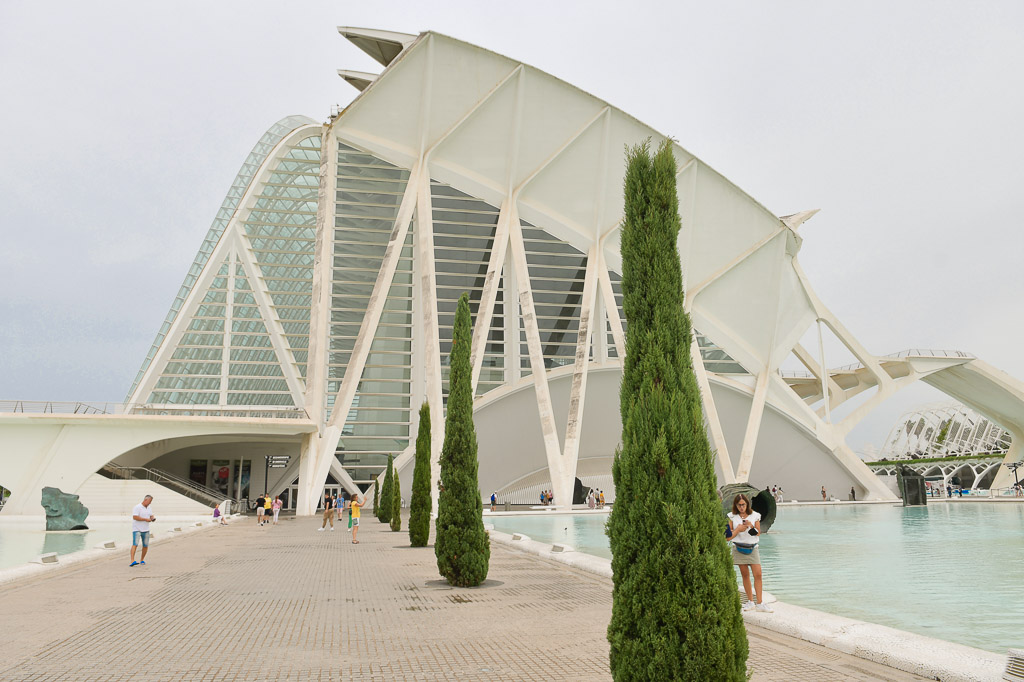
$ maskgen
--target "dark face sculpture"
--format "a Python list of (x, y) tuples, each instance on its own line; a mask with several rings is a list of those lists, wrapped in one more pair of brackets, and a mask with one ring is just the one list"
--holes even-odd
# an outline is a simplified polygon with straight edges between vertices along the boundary
[(46, 517), (46, 530), (73, 530), (86, 529), (85, 520), (90, 511), (79, 501), (79, 495), (65, 493), (56, 488), (44, 487), (42, 491), (41, 505), (43, 506)]

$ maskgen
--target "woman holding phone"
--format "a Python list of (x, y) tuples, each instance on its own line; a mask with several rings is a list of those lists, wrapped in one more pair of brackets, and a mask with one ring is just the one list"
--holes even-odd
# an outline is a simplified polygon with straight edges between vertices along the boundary
[[(743, 607), (744, 611), (755, 610), (761, 612), (771, 612), (772, 608), (762, 602), (762, 571), (758, 549), (761, 515), (752, 509), (749, 498), (745, 495), (739, 493), (733, 500), (732, 511), (728, 516), (729, 521), (730, 539), (733, 544), (732, 553), (734, 564), (739, 567), (747, 600)], [(753, 572), (754, 592), (751, 587), (751, 572)], [(753, 596), (756, 590), (756, 602)]]

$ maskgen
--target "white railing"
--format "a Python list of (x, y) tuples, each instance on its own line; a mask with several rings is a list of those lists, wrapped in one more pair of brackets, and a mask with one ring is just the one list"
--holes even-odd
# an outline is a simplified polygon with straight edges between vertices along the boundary
[[(958, 350), (924, 349), (907, 349), (898, 352), (880, 356), (880, 359), (921, 358), (931, 357), (938, 358), (959, 358), (974, 359), (974, 355)], [(780, 370), (779, 374), (784, 378), (803, 378), (810, 379), (817, 378), (811, 372), (802, 370)], [(857, 362), (828, 369), (829, 375), (846, 372), (855, 371), (864, 367), (863, 363)]]
[[(898, 352), (880, 356), (880, 359), (921, 358), (957, 358), (974, 359), (974, 355), (958, 350), (928, 349), (906, 349)], [(830, 369), (829, 372), (834, 373), (848, 371), (853, 371), (863, 367), (863, 363), (856, 362)]]
[(130, 467), (109, 463), (101, 469), (113, 478), (128, 480), (148, 480), (169, 487), (177, 492), (202, 503), (209, 504), (221, 503), (225, 501), (225, 496), (222, 492), (200, 485), (194, 481), (159, 470), (142, 467)]
[(136, 403), (118, 403), (63, 401), (22, 401), (0, 400), (0, 413), (50, 414), (59, 415), (137, 415), (256, 418), (308, 419), (308, 415), (303, 408), (270, 406), (235, 406), (184, 404), (179, 405)]

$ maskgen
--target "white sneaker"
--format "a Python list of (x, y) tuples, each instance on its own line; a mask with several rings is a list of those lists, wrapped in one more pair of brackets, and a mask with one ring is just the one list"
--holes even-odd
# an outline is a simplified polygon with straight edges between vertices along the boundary
[(316, 529), (319, 531), (317, 532), (323, 532), (324, 530), (324, 528), (322, 527), (320, 529)]
[(748, 601), (742, 605), (742, 611), (747, 612), (755, 610), (755, 605), (753, 601)]
[(334, 532), (335, 528), (332, 526), (330, 529), (331, 532)]
[(756, 604), (755, 611), (760, 612), (772, 613), (773, 609), (767, 604), (763, 603)]

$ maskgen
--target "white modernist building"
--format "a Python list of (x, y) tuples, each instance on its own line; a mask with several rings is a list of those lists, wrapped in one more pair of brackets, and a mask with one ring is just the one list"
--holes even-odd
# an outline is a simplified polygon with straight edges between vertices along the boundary
[[(268, 131), (242, 167), (129, 394), (127, 411), (176, 411), (216, 421), (237, 410), (234, 427), (206, 436), (96, 454), (96, 459), (141, 462), (203, 448), (255, 447), (276, 410), (293, 417), (273, 437), (294, 453), (291, 466), (267, 487), (293, 491), (299, 513), (313, 513), (326, 481), (350, 488), (365, 487), (392, 453), (408, 487), (418, 406), (430, 402), (436, 477), (455, 301), (469, 291), (474, 319), (472, 358), (482, 493), (531, 502), (541, 489), (553, 489), (557, 504), (569, 502), (576, 477), (613, 495), (609, 471), (620, 433), (618, 391), (627, 322), (621, 314), (619, 233), (625, 146), (665, 137), (604, 101), (518, 61), (430, 31), (417, 36), (343, 27), (339, 32), (382, 64), (382, 73), (339, 72), (362, 93), (324, 125), (302, 117), (285, 118)], [(1008, 459), (1020, 460), (1024, 431), (1024, 385), (966, 354), (918, 351), (878, 357), (862, 347), (815, 295), (799, 264), (800, 226), (815, 210), (779, 218), (682, 147), (676, 145), (685, 301), (697, 331), (692, 349), (720, 482), (780, 483), (791, 497), (815, 497), (820, 486), (857, 489), (859, 500), (893, 495), (847, 446), (844, 438), (863, 416), (902, 387), (922, 379), (975, 409), (1013, 434)], [(822, 350), (799, 343), (814, 326), (837, 337), (860, 362), (830, 371)], [(59, 446), (37, 446), (47, 463), (66, 456)], [(859, 405), (840, 420), (831, 412), (856, 395)], [(244, 427), (246, 411), (258, 410), (263, 431)], [(781, 371), (792, 356), (806, 372)]]
[(942, 457), (973, 457), (989, 455), (1006, 455), (1012, 444), (1012, 437), (1010, 433), (978, 412), (958, 403), (943, 403), (923, 406), (907, 412), (899, 418), (890, 433), (878, 459), (899, 460)]

